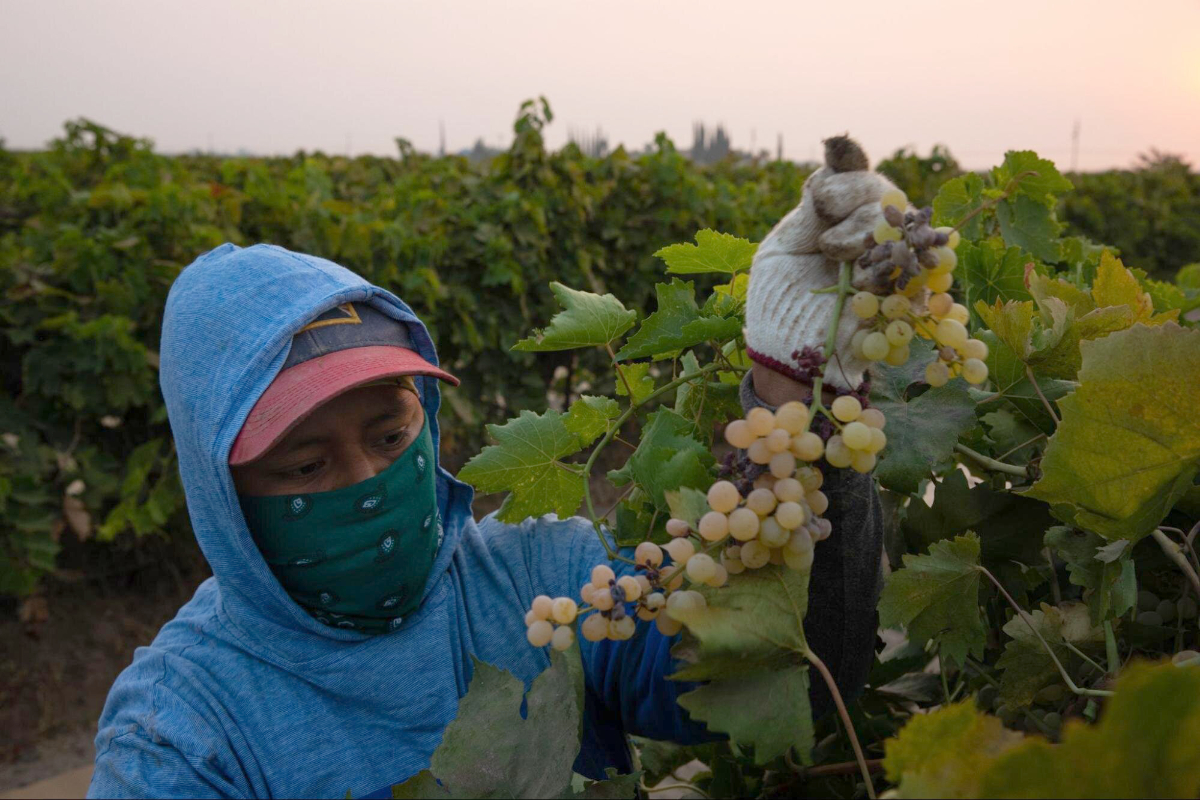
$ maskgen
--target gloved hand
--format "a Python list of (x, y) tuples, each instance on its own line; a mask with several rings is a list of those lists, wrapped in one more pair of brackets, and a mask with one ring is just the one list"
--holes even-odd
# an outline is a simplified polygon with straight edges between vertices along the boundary
[[(847, 137), (834, 137), (825, 141), (825, 164), (805, 181), (800, 204), (784, 217), (760, 244), (753, 261), (745, 311), (747, 354), (756, 363), (806, 383), (810, 378), (792, 354), (807, 347), (823, 352), (837, 294), (812, 294), (812, 290), (837, 284), (839, 261), (853, 262), (863, 252), (870, 234), (884, 217), (879, 199), (895, 186), (882, 175), (868, 170), (868, 160), (858, 144)], [(867, 362), (854, 355), (851, 340), (861, 321), (850, 311), (848, 300), (840, 319), (834, 353), (828, 356), (823, 383), (844, 390), (854, 390), (862, 382)], [(855, 265), (851, 283), (857, 288), (869, 288), (874, 276)]]

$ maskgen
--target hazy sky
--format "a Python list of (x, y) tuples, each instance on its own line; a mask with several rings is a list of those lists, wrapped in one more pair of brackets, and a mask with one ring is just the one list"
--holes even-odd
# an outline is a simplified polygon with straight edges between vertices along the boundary
[(800, 160), (816, 155), (822, 137), (848, 130), (876, 159), (907, 143), (923, 151), (942, 141), (970, 168), (991, 165), (1009, 148), (1032, 148), (1068, 167), (1074, 120), (1081, 122), (1078, 167), (1087, 169), (1124, 165), (1152, 145), (1200, 161), (1200, 3), (1195, 0), (958, 0), (954, 2), (819, 0), (708, 2), (701, 0), (544, 0), (517, 2), (314, 0), (0, 0), (0, 134), (13, 147), (37, 147), (60, 132), (64, 120), (83, 115), (125, 132), (151, 137), (164, 152), (213, 147), (221, 151), (290, 152), (299, 148), (394, 154), (393, 137), (404, 136), (421, 149), (436, 150), (440, 120), (451, 151), (470, 146), (479, 135), (492, 145), (507, 142), (520, 100), (543, 93), (557, 114), (547, 138), (557, 147), (572, 129), (603, 129), (610, 140), (640, 147), (662, 129), (683, 146), (690, 144), (692, 122), (724, 123), (736, 147), (774, 147), (781, 133), (786, 156)]

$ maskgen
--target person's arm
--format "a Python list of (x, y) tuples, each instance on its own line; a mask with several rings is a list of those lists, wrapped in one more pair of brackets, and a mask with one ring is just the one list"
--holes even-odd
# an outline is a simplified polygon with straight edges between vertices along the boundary
[(189, 758), (165, 741), (154, 741), (138, 726), (109, 739), (98, 753), (87, 797), (92, 798), (237, 798), (245, 796), (230, 782), (215, 771), (213, 761), (200, 758)]

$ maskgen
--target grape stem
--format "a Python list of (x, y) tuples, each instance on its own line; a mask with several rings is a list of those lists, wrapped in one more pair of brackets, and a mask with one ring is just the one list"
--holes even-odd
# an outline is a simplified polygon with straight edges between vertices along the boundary
[(820, 658), (806, 646), (804, 656), (819, 671), (829, 690), (846, 730), (859, 768), (862, 775), (868, 796), (872, 800), (876, 800), (877, 796), (874, 787), (870, 769), (865, 758), (854, 727), (836, 683), (828, 668)]
[(1162, 550), (1185, 574), (1196, 591), (1200, 596), (1200, 577), (1184, 554), (1181, 546), (1173, 541), (1161, 530), (1156, 528), (1151, 534)]
[(631, 406), (636, 405), (635, 396), (632, 390), (625, 374), (620, 365), (617, 361), (615, 353), (610, 343), (606, 343), (605, 347), (620, 378), (626, 389), (630, 400)]
[(1033, 386), (1038, 396), (1051, 417), (1055, 421), (1056, 425), (1061, 423), (1060, 419), (1039, 386), (1030, 367), (1026, 364), (1026, 375)]
[(955, 225), (953, 231), (960, 231), (965, 224), (979, 214), (997, 205), (1002, 201), (1008, 198), (1018, 187), (1020, 181), (1026, 177), (1039, 175), (1036, 171), (1028, 170), (1013, 177), (1006, 186), (1004, 192), (999, 196), (982, 204), (974, 209)]
[(1027, 467), (1021, 467), (996, 460), (981, 454), (958, 442), (953, 449), (970, 457), (993, 471), (1026, 478), (1031, 477)]

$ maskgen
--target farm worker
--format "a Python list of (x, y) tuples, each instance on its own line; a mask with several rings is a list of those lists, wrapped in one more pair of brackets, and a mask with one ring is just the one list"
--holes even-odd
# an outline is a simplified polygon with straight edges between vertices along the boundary
[[(573, 596), (605, 554), (588, 521), (548, 516), (513, 524), (471, 517), (472, 489), (438, 465), (440, 381), (457, 382), (439, 363), (428, 330), (399, 297), (326, 260), (263, 244), (243, 249), (227, 243), (199, 257), (177, 278), (167, 301), (161, 344), (161, 379), (195, 535), (214, 573), (115, 681), (100, 720), (91, 797), (390, 797), (389, 788), (426, 767), (471, 680), (471, 655), (510, 672), (528, 683), (548, 665), (548, 653), (527, 644), (523, 616), (535, 595)], [(625, 734), (692, 743), (709, 735), (676, 704), (676, 696), (691, 687), (665, 679), (673, 670), (669, 639), (642, 622), (629, 641), (580, 642), (586, 677), (585, 731), (575, 770), (602, 779), (605, 767), (631, 770)], [(875, 584), (880, 552), (880, 509), (865, 475), (829, 481), (835, 535), (818, 549), (807, 634), (849, 695), (861, 688), (873, 655)], [(874, 203), (881, 191), (876, 180), (855, 183), (819, 173), (812, 179), (843, 206)], [(825, 199), (806, 188), (804, 203), (772, 237), (787, 236), (788, 225), (829, 225), (810, 212)], [(844, 198), (843, 185), (876, 187)], [(817, 713), (829, 705), (826, 694), (816, 690)], [(746, 403), (759, 402), (746, 382)]]

